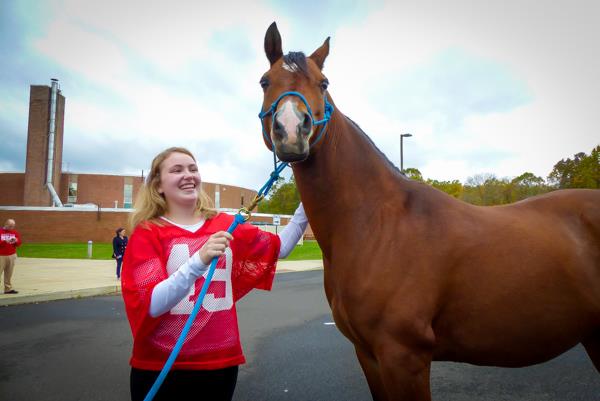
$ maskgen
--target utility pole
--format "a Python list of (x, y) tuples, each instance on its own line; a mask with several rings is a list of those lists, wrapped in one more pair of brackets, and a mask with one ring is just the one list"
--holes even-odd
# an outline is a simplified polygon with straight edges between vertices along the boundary
[(412, 134), (408, 133), (404, 134), (401, 134), (400, 137), (400, 170), (403, 174), (404, 173), (403, 162), (403, 139), (406, 137), (412, 137)]

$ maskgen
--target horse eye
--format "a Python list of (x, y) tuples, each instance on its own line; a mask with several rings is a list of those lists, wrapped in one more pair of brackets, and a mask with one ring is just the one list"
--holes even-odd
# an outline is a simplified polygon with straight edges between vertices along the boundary
[(269, 80), (266, 78), (264, 78), (260, 80), (260, 86), (261, 86), (263, 90), (267, 88), (269, 85)]
[(322, 81), (321, 80), (320, 87), (322, 91), (323, 91), (327, 90), (329, 83), (330, 82), (326, 79)]

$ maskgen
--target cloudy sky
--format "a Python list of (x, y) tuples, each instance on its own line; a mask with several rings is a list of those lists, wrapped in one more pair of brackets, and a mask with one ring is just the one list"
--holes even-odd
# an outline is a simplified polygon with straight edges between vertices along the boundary
[(513, 177), (527, 171), (545, 178), (557, 161), (582, 151), (587, 153), (600, 142), (600, 2), (596, 0), (420, 1), (377, 1), (351, 2), (339, 0), (271, 1), (131, 1), (7, 0), (0, 3), (0, 171), (24, 171), (30, 85), (50, 85), (50, 78), (57, 78), (66, 101), (63, 168), (80, 173), (138, 174), (147, 169), (154, 154), (173, 145), (189, 147), (197, 157), (204, 180), (259, 189), (271, 169), (271, 156), (262, 142), (258, 114), (262, 98), (259, 79), (269, 66), (262, 48), (267, 26), (275, 20), (282, 35), (284, 50), (310, 53), (331, 35), (331, 49), (324, 70), (330, 82), (329, 90), (339, 110), (357, 122), (394, 164), (399, 164), (399, 134), (413, 133), (404, 143), (404, 166), (418, 168), (426, 178), (464, 180), (476, 174), (491, 173), (499, 177)]

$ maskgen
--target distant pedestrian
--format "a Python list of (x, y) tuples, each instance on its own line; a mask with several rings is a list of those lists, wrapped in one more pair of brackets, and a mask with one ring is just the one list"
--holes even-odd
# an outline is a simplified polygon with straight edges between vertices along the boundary
[(0, 228), (0, 275), (4, 274), (4, 294), (17, 294), (18, 292), (12, 288), (11, 280), (14, 269), (15, 261), (17, 257), (16, 252), (16, 248), (21, 245), (21, 241), (19, 233), (15, 230), (16, 222), (12, 219), (8, 219), (4, 224), (3, 228)]
[(116, 275), (118, 279), (120, 279), (121, 273), (121, 266), (123, 261), (123, 257), (128, 242), (128, 238), (125, 234), (125, 228), (118, 228), (116, 231), (116, 235), (113, 239), (113, 258), (115, 258), (117, 263), (116, 270)]

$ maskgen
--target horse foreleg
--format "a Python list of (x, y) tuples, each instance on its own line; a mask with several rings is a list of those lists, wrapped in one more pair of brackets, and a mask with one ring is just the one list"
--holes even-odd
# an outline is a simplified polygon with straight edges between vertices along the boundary
[(419, 350), (407, 348), (395, 344), (385, 348), (377, 354), (377, 358), (381, 380), (384, 386), (387, 400), (410, 401), (431, 401), (430, 384), (430, 369), (432, 357), (430, 353)]
[(600, 330), (595, 332), (596, 333), (585, 340), (582, 343), (586, 350), (586, 351), (593, 363), (598, 372), (600, 373)]
[(357, 357), (367, 380), (372, 397), (374, 401), (385, 401), (387, 398), (383, 384), (380, 377), (380, 373), (377, 364), (377, 360), (371, 355), (363, 351), (357, 347), (355, 347)]

